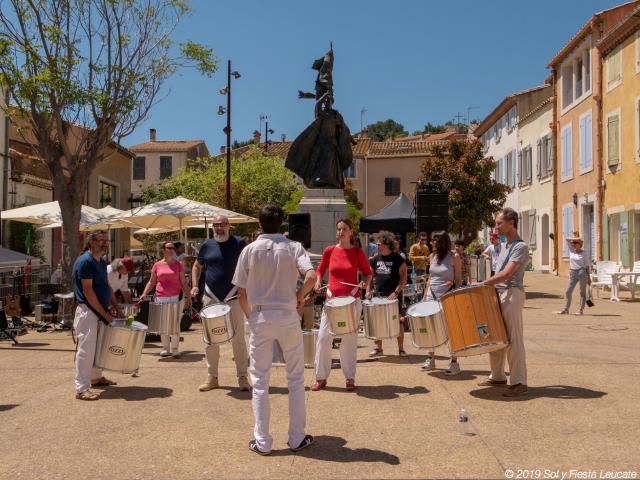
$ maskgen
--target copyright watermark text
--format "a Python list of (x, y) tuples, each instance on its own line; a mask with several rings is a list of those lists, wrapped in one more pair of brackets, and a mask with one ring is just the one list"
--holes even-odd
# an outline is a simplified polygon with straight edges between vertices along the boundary
[(619, 471), (611, 470), (586, 470), (572, 469), (568, 470), (552, 469), (507, 469), (504, 473), (506, 479), (545, 479), (564, 480), (587, 479), (640, 479), (640, 475), (638, 471), (630, 470), (623, 470)]

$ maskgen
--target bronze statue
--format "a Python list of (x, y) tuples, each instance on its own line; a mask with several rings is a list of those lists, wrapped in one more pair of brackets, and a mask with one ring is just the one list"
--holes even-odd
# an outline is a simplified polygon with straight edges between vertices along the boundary
[(332, 47), (322, 58), (314, 61), (312, 68), (318, 71), (315, 87), (316, 94), (299, 91), (298, 96), (302, 99), (315, 99), (315, 119), (294, 141), (287, 156), (285, 166), (301, 177), (308, 188), (344, 188), (344, 172), (353, 162), (352, 144), (355, 144), (348, 127), (339, 112), (333, 109), (333, 86), (332, 73), (334, 57)]

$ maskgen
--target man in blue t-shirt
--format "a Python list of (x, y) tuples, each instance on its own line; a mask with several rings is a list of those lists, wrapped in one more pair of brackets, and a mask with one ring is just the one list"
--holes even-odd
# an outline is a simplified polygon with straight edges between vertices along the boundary
[(77, 351), (75, 361), (75, 382), (76, 398), (82, 400), (97, 400), (100, 395), (90, 390), (90, 386), (109, 386), (117, 383), (102, 377), (102, 370), (93, 367), (98, 334), (98, 322), (102, 320), (110, 324), (112, 318), (109, 306), (116, 309), (117, 301), (113, 292), (108, 283), (107, 265), (102, 256), (107, 244), (107, 237), (104, 232), (99, 231), (88, 234), (88, 249), (77, 258), (73, 270), (73, 281), (77, 303), (74, 321), (74, 327), (77, 339)]
[[(247, 391), (251, 388), (247, 378), (248, 357), (244, 331), (245, 317), (235, 295), (237, 289), (233, 286), (232, 281), (238, 259), (242, 250), (246, 245), (245, 241), (240, 237), (230, 235), (230, 226), (228, 218), (223, 215), (218, 215), (213, 219), (214, 239), (208, 240), (201, 246), (197, 259), (192, 268), (192, 296), (198, 295), (199, 290), (197, 286), (203, 266), (206, 270), (205, 277), (205, 290), (203, 298), (203, 306), (213, 303), (227, 303), (231, 308), (231, 318), (235, 333), (231, 341), (240, 390)], [(215, 344), (206, 347), (206, 356), (208, 368), (208, 377), (205, 383), (199, 386), (200, 391), (208, 391), (219, 386), (218, 378), (219, 346)]]

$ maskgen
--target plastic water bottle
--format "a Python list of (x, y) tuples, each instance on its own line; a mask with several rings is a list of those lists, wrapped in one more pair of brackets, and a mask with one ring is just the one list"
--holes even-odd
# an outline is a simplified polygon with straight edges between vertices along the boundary
[(458, 420), (461, 435), (468, 436), (472, 435), (469, 426), (469, 418), (465, 409), (461, 408), (459, 413)]

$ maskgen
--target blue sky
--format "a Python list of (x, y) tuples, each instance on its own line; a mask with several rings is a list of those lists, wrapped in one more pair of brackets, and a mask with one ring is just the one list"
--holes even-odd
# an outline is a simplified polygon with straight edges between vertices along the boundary
[(159, 140), (204, 139), (212, 153), (225, 143), (226, 117), (217, 115), (218, 105), (226, 105), (226, 98), (217, 92), (226, 82), (226, 61), (231, 58), (233, 68), (243, 74), (232, 86), (232, 139), (247, 140), (260, 127), (259, 114), (268, 114), (274, 140), (284, 134), (292, 140), (313, 120), (313, 101), (297, 100), (297, 89), (313, 91), (316, 72), (311, 69), (312, 61), (326, 53), (332, 40), (335, 54), (334, 77), (336, 108), (341, 112), (353, 132), (360, 130), (361, 110), (365, 107), (364, 124), (391, 118), (403, 124), (409, 132), (423, 128), (426, 122), (443, 123), (459, 115), (467, 116), (467, 107), (472, 106), (471, 118), (483, 118), (507, 94), (542, 83), (549, 73), (546, 67), (549, 60), (594, 13), (621, 4), (621, 0), (516, 0), (454, 1), (310, 0), (192, 0), (193, 15), (182, 22), (176, 34), (178, 41), (188, 39), (211, 46), (220, 62), (220, 71), (210, 80), (191, 70), (182, 70), (167, 83), (165, 92), (167, 96), (151, 113), (150, 119), (122, 142), (126, 146), (147, 141), (149, 128), (157, 128)]

